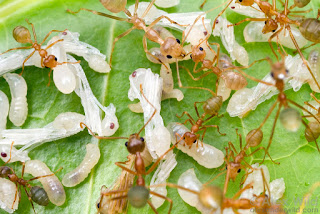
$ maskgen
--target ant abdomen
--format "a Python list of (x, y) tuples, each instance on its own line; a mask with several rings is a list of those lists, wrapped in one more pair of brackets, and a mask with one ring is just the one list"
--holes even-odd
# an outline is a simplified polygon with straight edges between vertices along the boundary
[(246, 78), (242, 75), (238, 73), (231, 71), (226, 71), (221, 74), (221, 78), (223, 78), (225, 82), (226, 87), (227, 87), (233, 90), (239, 90), (243, 88), (248, 84)]
[(47, 206), (49, 203), (49, 199), (47, 194), (45, 190), (41, 187), (37, 186), (33, 186), (30, 190), (31, 196), (32, 201), (42, 206)]
[(309, 128), (306, 128), (305, 131), (305, 138), (306, 138), (308, 142), (312, 142), (316, 140), (320, 135), (320, 126), (319, 122), (315, 121), (313, 122), (309, 122), (308, 125)]
[(238, 3), (242, 5), (243, 6), (252, 6), (254, 4), (254, 0), (236, 0), (236, 3)]
[(206, 114), (211, 115), (218, 113), (218, 112), (220, 109), (222, 105), (223, 101), (222, 102), (222, 97), (220, 96), (215, 96), (213, 97), (212, 97), (205, 101), (205, 103), (203, 105), (203, 110), (204, 110)]
[(301, 8), (309, 4), (310, 0), (294, 0), (294, 4), (298, 7)]
[(313, 42), (318, 43), (320, 42), (320, 22), (318, 19), (312, 18), (308, 18), (306, 19), (305, 19), (300, 22), (300, 26), (299, 29), (302, 35), (308, 40)]
[(30, 32), (29, 31), (26, 27), (22, 26), (18, 26), (14, 28), (13, 32), (13, 36), (16, 41), (20, 43), (32, 43), (31, 38)]
[(286, 129), (293, 132), (297, 131), (300, 126), (302, 119), (301, 115), (296, 109), (292, 108), (284, 108), (280, 113), (280, 121), (285, 129)]
[(100, 0), (101, 4), (108, 10), (114, 13), (118, 13), (124, 10), (127, 3), (127, 0)]
[(249, 147), (253, 147), (257, 146), (262, 142), (263, 136), (263, 132), (259, 129), (260, 130), (254, 129), (252, 130), (248, 133), (246, 137), (246, 141), (249, 146)]
[(5, 166), (1, 166), (0, 169), (0, 177), (5, 178), (7, 178), (10, 173), (11, 173), (11, 169), (9, 167)]
[(146, 205), (150, 195), (150, 191), (144, 186), (133, 186), (128, 192), (128, 199), (131, 205), (136, 208), (141, 208), (145, 206)]

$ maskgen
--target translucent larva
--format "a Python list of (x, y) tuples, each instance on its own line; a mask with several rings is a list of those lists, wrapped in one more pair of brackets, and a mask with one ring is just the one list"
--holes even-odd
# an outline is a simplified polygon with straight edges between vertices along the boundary
[[(45, 177), (39, 179), (51, 202), (56, 205), (59, 206), (63, 205), (65, 201), (66, 197), (64, 189), (58, 178), (54, 175), (53, 175)], [(53, 174), (50, 170), (46, 165), (46, 164), (38, 160), (30, 160), (25, 163), (25, 173), (28, 173), (35, 177), (40, 176), (46, 175)]]
[(16, 126), (20, 126), (23, 125), (27, 117), (28, 113), (28, 107), (26, 95), (27, 95), (27, 85), (23, 77), (17, 74), (13, 73), (9, 73), (9, 74), (4, 75), (4, 77), (8, 83), (10, 88), (12, 100), (11, 101), (9, 113), (9, 117), (10, 121)]
[(243, 89), (236, 91), (230, 99), (227, 107), (227, 111), (231, 117), (233, 117), (237, 116), (241, 118), (244, 117), (250, 112), (257, 102), (258, 101), (253, 101), (252, 107), (252, 109), (250, 105), (247, 105), (248, 101), (252, 101), (250, 98), (252, 97), (254, 90), (253, 90), (249, 88), (243, 88)]
[(55, 129), (59, 129), (69, 131), (67, 132), (72, 132), (79, 129), (80, 128), (80, 124), (81, 122), (85, 122), (85, 116), (81, 114), (73, 112), (66, 112), (58, 115), (53, 122), (52, 125)]
[(284, 108), (280, 113), (280, 117), (279, 115), (280, 121), (284, 127), (285, 128), (289, 131), (296, 132), (299, 128), (301, 124), (302, 118), (300, 112), (293, 108)]
[(7, 117), (9, 113), (9, 102), (8, 98), (5, 93), (4, 94), (1, 90), (0, 93), (0, 130), (5, 129), (6, 129)]
[[(313, 49), (309, 54), (308, 60), (310, 67), (313, 72), (314, 76), (315, 74), (316, 79), (319, 79), (320, 75), (320, 56), (319, 49)], [(319, 92), (319, 89), (316, 84), (314, 80), (311, 77), (307, 80), (312, 90), (316, 92)]]
[(108, 10), (111, 12), (116, 13), (118, 13), (124, 10), (127, 3), (127, 0), (100, 0), (101, 4)]
[(164, 8), (168, 8), (173, 7), (179, 4), (180, 2), (180, 0), (156, 0), (155, 3), (156, 6)]
[(54, 68), (53, 71), (53, 80), (56, 86), (59, 91), (65, 94), (69, 94), (73, 92), (75, 90), (76, 86), (76, 78), (74, 74), (77, 71), (73, 71), (71, 70), (75, 70), (74, 66), (66, 64), (62, 64), (64, 65), (59, 65)]
[(86, 154), (83, 160), (79, 166), (70, 172), (68, 173), (63, 177), (62, 184), (67, 187), (71, 187), (75, 186), (83, 181), (88, 175), (91, 171), (93, 167), (97, 164), (100, 158), (100, 150), (97, 144), (87, 144), (86, 147)]
[(17, 188), (15, 184), (11, 181), (5, 178), (0, 178), (0, 205), (1, 209), (2, 209), (9, 213), (13, 213), (18, 207), (19, 201), (19, 197), (15, 195), (17, 191)]
[[(264, 34), (263, 35), (262, 30), (265, 24), (264, 22), (250, 22), (245, 28), (243, 32), (244, 37), (246, 42), (250, 43), (251, 42), (267, 42), (270, 37), (272, 34), (272, 32)], [(285, 33), (281, 33), (278, 35), (279, 39), (279, 43), (286, 47), (293, 49), (295, 49), (295, 47), (291, 39), (289, 32), (286, 31)], [(297, 42), (299, 47), (302, 47), (304, 46), (309, 42), (301, 35), (300, 30), (292, 26), (291, 29), (294, 36)], [(276, 42), (278, 38), (274, 38), (272, 41)]]
[(226, 84), (223, 78), (220, 78), (218, 84), (218, 86), (217, 95), (222, 97), (222, 101), (224, 101), (228, 99), (230, 95), (232, 90), (226, 86)]
[[(214, 147), (210, 145), (203, 143), (203, 147), (201, 146), (197, 147), (193, 145), (189, 150), (189, 146), (184, 146), (184, 142), (185, 141), (181, 140), (178, 145), (177, 148), (181, 150), (183, 152), (187, 154), (197, 161), (199, 164), (207, 168), (216, 168), (220, 166), (224, 163), (224, 155), (221, 151)], [(167, 129), (170, 131), (172, 144), (173, 143), (175, 143), (177, 138), (179, 140), (184, 134), (186, 132), (190, 132), (190, 130), (183, 125), (175, 122), (168, 124)]]
[(0, 158), (5, 162), (6, 162), (9, 160), (10, 156), (10, 151), (11, 153), (11, 158), (9, 162), (10, 163), (18, 161), (23, 162), (25, 162), (31, 159), (29, 157), (27, 151), (20, 151), (18, 150), (13, 146), (11, 150), (11, 145), (0, 145)]

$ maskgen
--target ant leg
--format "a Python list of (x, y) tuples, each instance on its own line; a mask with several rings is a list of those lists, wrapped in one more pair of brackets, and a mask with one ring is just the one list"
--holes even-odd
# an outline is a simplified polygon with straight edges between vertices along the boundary
[(239, 214), (241, 213), (237, 210), (235, 209), (237, 208), (232, 208), (232, 210), (235, 214)]
[[(284, 11), (284, 15), (287, 16), (289, 10), (288, 9), (288, 0), (285, 0)], [(274, 10), (275, 10), (275, 9), (274, 8)]]
[(50, 86), (51, 78), (52, 69), (50, 67), (50, 70), (48, 74), (49, 81), (48, 82), (47, 87), (49, 87)]
[[(302, 51), (307, 49), (319, 43), (312, 43), (312, 44), (307, 46), (300, 49)], [(295, 52), (296, 52), (296, 51), (295, 50)]]
[[(218, 46), (217, 47), (217, 53), (213, 60), (214, 63), (216, 61), (214, 60), (219, 60), (220, 50), (220, 44), (216, 43), (209, 43), (210, 45), (208, 45), (209, 49), (213, 52), (215, 51), (209, 46), (212, 45)], [(206, 42), (208, 43), (208, 41)]]
[(26, 189), (26, 187), (23, 187), (25, 191), (25, 193), (26, 193), (29, 200), (32, 206), (32, 208), (35, 214), (36, 214), (36, 212), (34, 208), (34, 205), (32, 201), (31, 197)]
[(202, 4), (200, 5), (200, 9), (203, 9), (204, 5), (206, 4), (207, 0), (204, 0)]
[(192, 126), (195, 122), (191, 115), (186, 111), (184, 111), (180, 117), (177, 113), (176, 115), (178, 118), (182, 118), (185, 114), (186, 115), (190, 118), (191, 122), (191, 124)]
[(139, 0), (135, 0), (134, 12), (134, 16), (137, 15), (137, 12), (139, 4)]
[(209, 127), (217, 128), (217, 130), (220, 135), (225, 136), (226, 134), (225, 133), (221, 133), (218, 125), (206, 125), (202, 127), (210, 128)]
[(22, 65), (22, 73), (21, 71), (20, 76), (23, 74), (24, 70), (24, 65), (31, 57), (36, 51), (35, 49), (24, 61)]
[[(157, 0), (152, 0), (149, 4), (148, 6), (140, 18), (142, 19), (147, 15), (151, 8), (154, 4), (154, 2)], [(133, 14), (136, 14), (136, 6), (135, 4), (135, 13)], [(139, 0), (136, 0), (136, 3), (137, 4), (138, 1), (139, 3)], [(137, 8), (138, 10), (138, 7)]]
[(290, 35), (291, 39), (293, 42), (296, 48), (297, 49), (300, 56), (303, 61), (303, 62), (308, 69), (309, 72), (319, 89), (320, 89), (320, 86), (313, 73), (310, 67), (309, 66), (309, 65), (302, 53), (295, 39), (291, 30), (291, 29), (290, 25), (285, 26), (287, 27)]
[(9, 158), (4, 164), (4, 165), (10, 162), (12, 157), (12, 152), (14, 141), (11, 143), (9, 154)]
[[(16, 187), (15, 197), (12, 205), (11, 208), (12, 210), (14, 207), (14, 205), (17, 199), (19, 188), (18, 189), (18, 185), (19, 184), (15, 183)], [(20, 203), (20, 199), (19, 197), (19, 201)]]
[(172, 209), (173, 203), (173, 201), (169, 198), (160, 194), (157, 193), (153, 191), (150, 191), (150, 194), (154, 195), (160, 198), (167, 200), (170, 204), (169, 211), (168, 209), (168, 214), (170, 214)]
[(152, 204), (150, 200), (147, 201), (147, 202), (151, 208), (155, 213), (155, 214), (159, 214), (158, 213), (156, 209), (153, 204)]
[[(256, 63), (264, 61), (267, 61), (271, 59), (268, 57), (265, 58), (253, 61), (252, 63), (247, 66), (236, 66), (240, 69), (246, 69), (251, 67)], [(234, 68), (228, 68), (225, 70), (230, 70)]]
[(103, 137), (95, 135), (95, 134), (85, 123), (81, 122), (80, 125), (81, 128), (86, 127), (92, 136), (98, 139), (128, 139), (128, 137)]
[(214, 20), (213, 23), (212, 30), (216, 29), (215, 28), (216, 23), (217, 25), (217, 20), (225, 11), (233, 1), (234, 0), (229, 0), (228, 4), (227, 5), (217, 16)]
[(281, 27), (281, 28), (271, 35), (268, 40), (269, 45), (271, 48), (274, 55), (276, 56), (277, 60), (279, 60), (278, 56), (275, 51), (272, 44), (272, 39), (277, 36), (278, 36), (278, 35), (283, 29), (283, 27)]
[(120, 164), (123, 164), (123, 162), (116, 162), (115, 165), (116, 165), (122, 169), (134, 175), (138, 175), (137, 172), (134, 171)]
[[(278, 110), (277, 110), (275, 118), (272, 129), (268, 144), (267, 148), (265, 150), (265, 154), (263, 159), (261, 163), (259, 164), (262, 164), (264, 162), (266, 155), (270, 154), (268, 152), (268, 151), (271, 145), (275, 129), (276, 125), (276, 123), (278, 119), (280, 112), (282, 106), (280, 102), (279, 106)], [(270, 158), (270, 155), (269, 156)]]
[(25, 19), (26, 22), (30, 25), (31, 25), (32, 29), (35, 42), (36, 44), (37, 42), (37, 38), (35, 30), (34, 25), (27, 20), (29, 19)]
[(261, 150), (264, 150), (266, 155), (268, 155), (268, 156), (273, 163), (279, 165), (280, 163), (279, 162), (275, 162), (272, 158), (270, 154), (266, 149), (267, 148), (261, 147), (258, 148), (248, 155), (247, 154), (247, 158), (249, 156), (251, 156), (257, 152)]
[(310, 116), (314, 118), (319, 124), (320, 122), (320, 120), (313, 114), (308, 110), (302, 106), (293, 101), (294, 100), (287, 99), (287, 101), (299, 108), (304, 111), (308, 113), (309, 115), (310, 113)]
[(249, 184), (245, 186), (245, 187), (241, 189), (234, 195), (232, 199), (236, 199), (237, 198), (245, 191), (253, 187), (251, 183), (249, 183)]
[(63, 40), (64, 39), (60, 39), (56, 41), (46, 47), (45, 50), (47, 50), (59, 42), (62, 42)]
[(234, 24), (228, 25), (226, 26), (229, 27), (230, 27), (242, 24), (242, 23), (252, 21), (265, 21), (269, 19), (267, 18), (245, 18), (245, 19), (241, 21)]
[[(234, 146), (232, 142), (228, 142), (228, 145), (231, 151), (233, 150), (235, 153), (238, 153)], [(234, 157), (233, 156), (233, 158), (234, 158)]]
[(45, 36), (43, 40), (40, 44), (40, 46), (44, 43), (53, 32), (60, 32), (58, 33), (63, 32), (64, 32), (68, 29), (63, 30), (65, 31), (56, 30), (52, 30)]
[[(146, 32), (153, 27), (159, 22), (160, 22), (161, 19), (167, 19), (171, 24), (175, 24), (182, 27), (186, 27), (189, 25), (182, 25), (173, 20), (168, 17), (164, 15), (161, 15), (161, 16), (154, 20), (147, 28)], [(142, 16), (141, 18), (143, 18)]]
[(114, 16), (100, 12), (97, 11), (84, 8), (80, 8), (78, 11), (72, 11), (69, 9), (65, 10), (68, 12), (74, 14), (76, 14), (83, 10), (83, 11), (87, 11), (92, 13), (96, 15), (102, 16), (116, 20), (120, 21), (124, 21), (129, 23), (130, 21), (130, 19), (126, 18), (122, 18)]
[(143, 45), (145, 53), (149, 55), (153, 58), (158, 61), (168, 70), (169, 70), (168, 66), (157, 57), (152, 54), (148, 49), (147, 44), (147, 40), (146, 33), (143, 38)]
[(197, 195), (199, 194), (199, 192), (186, 188), (182, 186), (176, 185), (178, 184), (168, 183), (163, 183), (161, 184), (157, 184), (148, 186), (148, 188), (160, 187), (164, 187), (168, 186), (169, 187), (183, 190)]
[(25, 49), (29, 49), (34, 48), (32, 46), (28, 46), (26, 47), (22, 47), (12, 48), (0, 54), (1, 55), (14, 50)]
[(63, 167), (60, 167), (58, 170), (51, 174), (41, 176), (37, 176), (32, 178), (28, 180), (28, 182), (39, 179), (40, 178), (49, 177), (55, 175), (55, 174), (63, 169)]
[(202, 102), (194, 102), (194, 106), (197, 116), (200, 117), (200, 116), (197, 105), (199, 103), (205, 103), (205, 101), (200, 101)]
[(116, 37), (113, 42), (110, 56), (110, 62), (109, 60), (110, 67), (112, 62), (112, 58), (113, 54), (112, 56), (115, 47), (115, 43), (120, 39), (128, 35), (131, 31), (135, 29), (135, 27), (133, 27), (123, 33)]
[(236, 66), (233, 66), (229, 69), (235, 69), (244, 76), (248, 78), (249, 79), (253, 80), (253, 81), (261, 83), (266, 85), (273, 86), (274, 86), (274, 84), (267, 82), (264, 81), (256, 78), (247, 74), (240, 69)]

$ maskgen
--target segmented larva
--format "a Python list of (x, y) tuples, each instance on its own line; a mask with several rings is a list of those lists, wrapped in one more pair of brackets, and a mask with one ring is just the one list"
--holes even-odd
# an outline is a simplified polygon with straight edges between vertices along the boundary
[[(3, 208), (6, 212), (11, 213), (13, 213), (18, 207), (19, 201), (19, 197), (15, 195), (17, 191), (17, 187), (16, 186), (13, 182), (9, 180), (4, 178), (0, 178), (0, 206), (2, 210)], [(16, 201), (15, 199), (16, 197)]]
[[(45, 177), (39, 179), (51, 202), (57, 206), (61, 206), (65, 201), (66, 197), (64, 189), (61, 183), (58, 178), (54, 175), (53, 175)], [(25, 173), (28, 173), (35, 177), (53, 174), (50, 170), (47, 166), (45, 166), (47, 165), (39, 160), (31, 160), (26, 162), (25, 167)]]
[(12, 123), (16, 126), (19, 126), (23, 125), (27, 117), (28, 111), (28, 107), (26, 95), (27, 95), (27, 85), (23, 77), (17, 74), (13, 73), (9, 73), (9, 74), (4, 75), (4, 77), (8, 83), (11, 91), (12, 100), (11, 101), (9, 113), (9, 118)]
[(8, 98), (5, 93), (4, 94), (1, 90), (0, 93), (0, 130), (5, 129), (6, 129), (7, 118), (9, 111), (9, 102)]
[(86, 154), (83, 160), (79, 166), (70, 172), (68, 173), (63, 177), (62, 184), (67, 187), (71, 187), (75, 186), (83, 181), (88, 175), (92, 169), (98, 162), (100, 158), (100, 151), (98, 145), (94, 144), (87, 144), (86, 147)]

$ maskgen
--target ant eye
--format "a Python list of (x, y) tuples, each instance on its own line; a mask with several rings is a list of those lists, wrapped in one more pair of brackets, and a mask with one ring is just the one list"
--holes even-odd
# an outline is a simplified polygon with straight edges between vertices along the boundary
[(190, 54), (190, 58), (192, 59), (192, 54)]
[(289, 72), (289, 70), (287, 68), (286, 71), (287, 75)]
[(128, 146), (128, 142), (125, 142), (125, 146), (127, 147)]
[(201, 51), (203, 51), (203, 48), (201, 47), (198, 49)]
[(225, 168), (227, 171), (227, 164)]
[(110, 123), (110, 129), (114, 129), (115, 125), (114, 123)]
[(57, 61), (57, 58), (55, 56), (55, 61)]
[(180, 45), (180, 40), (178, 39), (176, 39), (177, 43), (179, 43)]
[(50, 68), (46, 66), (45, 66), (45, 68)]
[(144, 138), (142, 137), (140, 137), (140, 139), (143, 143), (144, 142)]
[(196, 143), (198, 141), (196, 140), (195, 139), (193, 143)]
[(274, 79), (274, 75), (273, 72), (271, 72), (271, 75)]
[(1, 152), (1, 156), (4, 158), (7, 157), (7, 153), (3, 152)]
[(171, 55), (167, 55), (167, 58), (170, 59), (173, 57)]
[(265, 24), (267, 24), (267, 21), (265, 21)]
[(275, 32), (277, 30), (272, 30), (272, 32)]
[(237, 173), (240, 173), (241, 171), (241, 169), (238, 169)]
[(242, 2), (244, 0), (239, 0), (239, 2)]
[(98, 203), (97, 206), (97, 208), (100, 208), (100, 203)]

